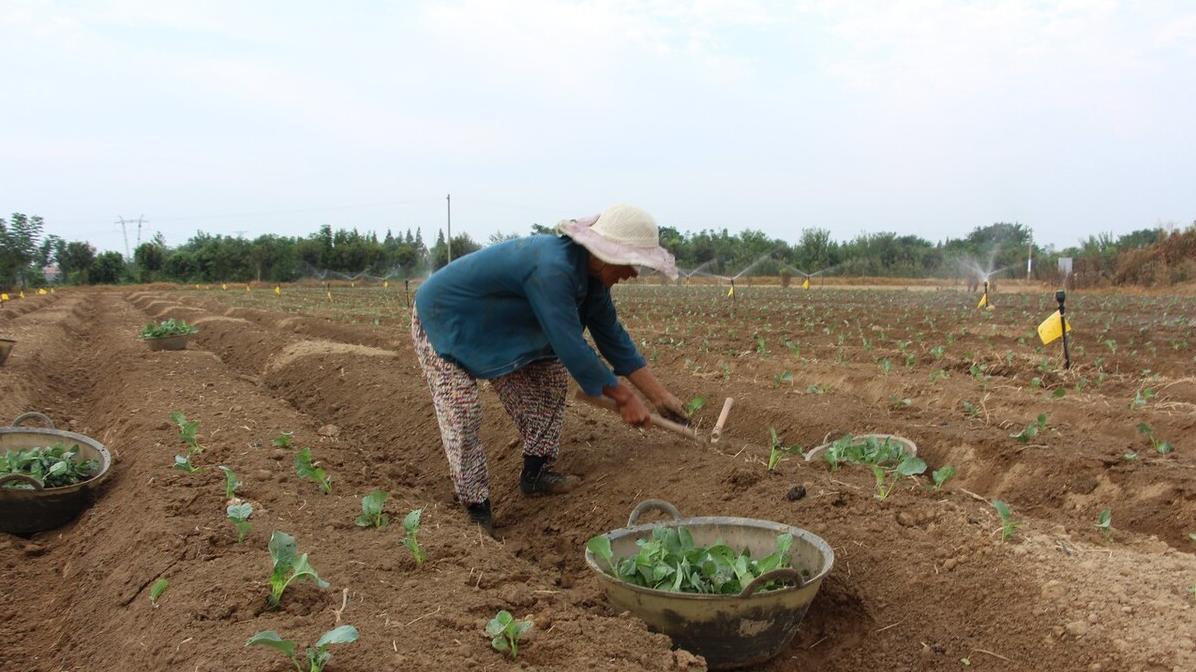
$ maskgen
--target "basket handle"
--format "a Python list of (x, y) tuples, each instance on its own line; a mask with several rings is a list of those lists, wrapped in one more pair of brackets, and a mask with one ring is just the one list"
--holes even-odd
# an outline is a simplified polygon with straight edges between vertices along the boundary
[(794, 583), (795, 587), (800, 588), (805, 584), (799, 571), (793, 568), (781, 568), (764, 573), (745, 586), (739, 597), (744, 598), (749, 597), (769, 583), (775, 581), (785, 581)]
[(655, 499), (647, 499), (638, 504), (629, 515), (627, 526), (629, 527), (637, 525), (640, 517), (643, 513), (654, 510), (662, 512), (671, 516), (675, 522), (681, 521), (683, 517), (677, 508), (670, 503), (663, 500)]
[(42, 421), (48, 429), (56, 429), (55, 425), (50, 417), (42, 413), (31, 411), (19, 415), (12, 421), (11, 426), (14, 427), (20, 426), (23, 421), (30, 419), (37, 419)]
[(8, 474), (0, 475), (0, 487), (11, 481), (22, 481), (33, 486), (33, 490), (40, 490), (44, 489), (44, 484), (37, 478), (27, 474), (19, 473), (10, 473)]

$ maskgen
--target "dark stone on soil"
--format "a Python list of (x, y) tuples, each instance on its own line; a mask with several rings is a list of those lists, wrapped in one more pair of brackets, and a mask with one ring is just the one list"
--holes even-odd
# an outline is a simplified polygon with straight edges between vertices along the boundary
[(803, 499), (806, 495), (806, 489), (804, 485), (797, 485), (790, 489), (785, 496), (788, 501), (795, 502)]

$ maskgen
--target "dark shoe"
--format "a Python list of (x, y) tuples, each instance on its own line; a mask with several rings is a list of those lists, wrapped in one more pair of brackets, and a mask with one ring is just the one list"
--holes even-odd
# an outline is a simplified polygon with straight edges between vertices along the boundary
[(523, 493), (530, 496), (540, 495), (561, 494), (572, 491), (577, 485), (578, 479), (555, 471), (544, 465), (538, 472), (532, 473), (526, 471), (521, 475), (520, 486)]
[(479, 525), (488, 535), (493, 536), (494, 532), (491, 504), (489, 498), (480, 503), (466, 505), (466, 510), (471, 521)]

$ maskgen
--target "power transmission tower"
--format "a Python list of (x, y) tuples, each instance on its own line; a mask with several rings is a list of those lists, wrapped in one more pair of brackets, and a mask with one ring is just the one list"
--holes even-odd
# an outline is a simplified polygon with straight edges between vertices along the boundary
[(130, 258), (128, 239), (127, 232), (127, 228), (125, 220), (123, 216), (119, 216), (118, 222), (122, 228), (122, 233), (125, 251), (125, 258), (126, 260)]
[[(133, 220), (126, 221), (123, 216), (118, 216), (117, 223), (121, 225), (126, 259), (131, 259), (132, 257), (130, 252), (127, 231), (128, 226)], [(145, 220), (143, 215), (140, 215), (136, 221), (137, 225), (136, 244), (139, 247), (141, 243), (141, 232), (143, 224), (149, 223), (149, 220)]]

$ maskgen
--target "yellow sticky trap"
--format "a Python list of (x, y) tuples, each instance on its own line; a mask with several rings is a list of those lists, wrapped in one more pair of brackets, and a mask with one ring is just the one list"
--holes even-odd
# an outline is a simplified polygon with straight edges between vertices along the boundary
[(251, 290), (250, 286), (247, 284), (245, 288), (246, 293), (247, 292), (250, 292)]
[(201, 289), (200, 283), (199, 285), (198, 282), (195, 286), (195, 289), (199, 290), (200, 289)]
[(802, 288), (808, 290), (810, 287), (810, 282), (808, 278), (807, 278), (803, 281), (802, 286)]
[[(1052, 315), (1045, 319), (1037, 328), (1037, 332), (1043, 344), (1046, 345), (1060, 338), (1063, 333), (1061, 316), (1059, 311), (1055, 311)], [(1066, 327), (1068, 332), (1072, 331), (1071, 321), (1067, 321)]]
[(332, 296), (330, 291), (326, 291), (327, 298), (329, 302), (332, 302)]
[(274, 289), (274, 294), (275, 292), (276, 296), (281, 296), (281, 290), (280, 286), (276, 285)]
[(46, 288), (39, 288), (38, 292), (36, 292), (40, 295), (46, 295), (48, 292), (44, 289)]
[(354, 288), (355, 288), (355, 282), (351, 282), (351, 287)]
[(383, 286), (384, 288), (388, 288), (389, 287), (389, 283), (388, 280), (384, 280)]
[(6, 293), (0, 293), (0, 301), (9, 301), (10, 299), (9, 295)]
[(734, 285), (732, 285), (729, 290), (727, 296), (728, 297), (733, 297), (734, 293)]
[(221, 284), (222, 290), (227, 290), (228, 288), (226, 283), (223, 283)]
[(976, 307), (978, 308), (985, 308), (989, 306), (987, 298), (987, 294), (983, 294), (980, 299)]
[(24, 293), (22, 289), (19, 293), (19, 298), (23, 299), (26, 298)]

